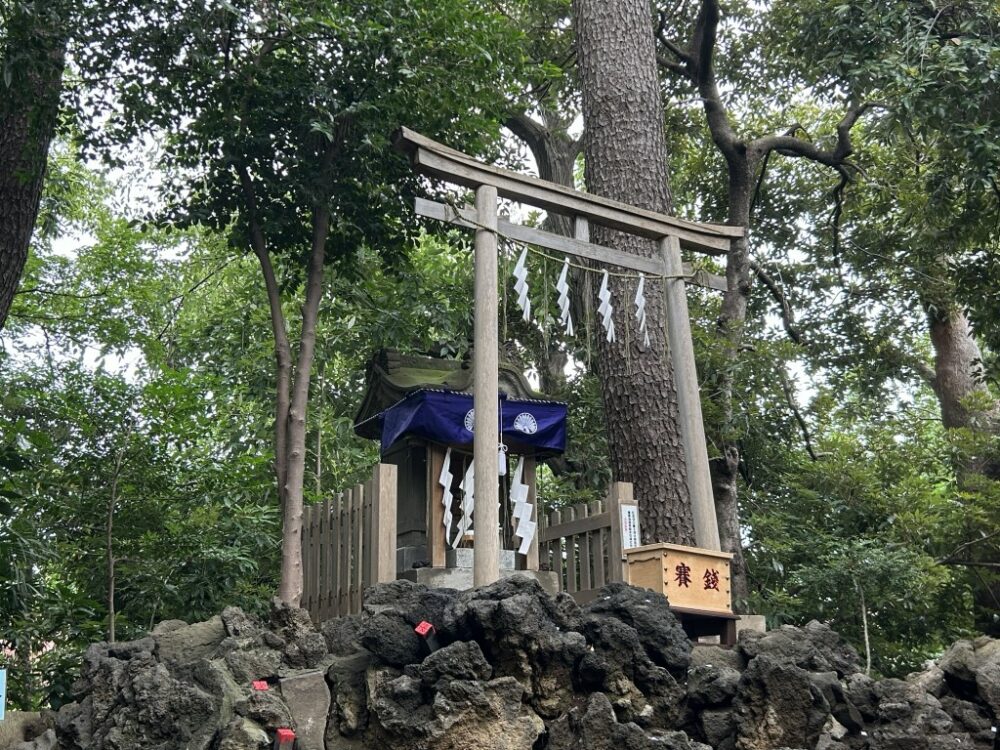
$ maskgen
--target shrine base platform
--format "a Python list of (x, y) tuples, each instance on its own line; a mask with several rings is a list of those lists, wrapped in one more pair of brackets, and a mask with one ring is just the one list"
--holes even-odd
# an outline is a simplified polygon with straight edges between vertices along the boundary
[[(458, 566), (460, 567), (423, 567), (398, 572), (398, 578), (412, 581), (434, 588), (448, 588), (464, 590), (473, 588), (473, 567)], [(500, 569), (501, 578), (516, 575), (523, 575), (537, 580), (546, 592), (553, 595), (559, 592), (558, 578), (555, 572), (545, 571), (534, 571), (507, 569)]]

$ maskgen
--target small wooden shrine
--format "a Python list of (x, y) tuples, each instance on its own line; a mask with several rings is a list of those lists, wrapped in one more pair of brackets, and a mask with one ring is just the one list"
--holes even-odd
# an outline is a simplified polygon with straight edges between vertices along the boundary
[[(397, 573), (400, 577), (438, 585), (462, 588), (472, 586), (472, 549), (476, 526), (473, 460), (473, 385), (475, 376), (471, 356), (460, 360), (383, 350), (374, 355), (367, 366), (365, 395), (354, 422), (357, 435), (381, 442), (382, 462), (398, 466), (397, 525)], [(499, 385), (496, 416), (500, 427), (498, 440), (500, 572), (533, 571), (545, 585), (555, 591), (556, 585), (549, 574), (538, 574), (537, 509), (535, 503), (536, 463), (564, 452), (566, 437), (566, 404), (550, 400), (533, 390), (518, 366), (501, 360), (498, 367)]]

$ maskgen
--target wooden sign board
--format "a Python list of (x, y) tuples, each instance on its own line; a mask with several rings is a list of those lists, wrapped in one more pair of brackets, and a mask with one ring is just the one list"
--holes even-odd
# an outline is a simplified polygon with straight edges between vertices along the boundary
[(711, 550), (665, 543), (658, 543), (626, 550), (629, 583), (634, 586), (651, 589), (666, 596), (672, 608), (709, 613), (731, 614), (730, 562), (733, 554)]

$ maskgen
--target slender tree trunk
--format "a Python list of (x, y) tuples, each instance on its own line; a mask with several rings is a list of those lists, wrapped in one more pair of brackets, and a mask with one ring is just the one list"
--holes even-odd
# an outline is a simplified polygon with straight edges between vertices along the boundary
[[(944, 294), (937, 294), (932, 305), (925, 301), (928, 312), (929, 331), (934, 354), (934, 377), (931, 384), (940, 405), (942, 423), (947, 428), (968, 430), (975, 435), (995, 436), (1000, 428), (1000, 405), (992, 396), (983, 379), (982, 354), (964, 311)], [(985, 480), (1000, 480), (1000, 459), (993, 450), (966, 455), (955, 466), (959, 485), (972, 493), (980, 491)], [(997, 599), (1000, 594), (1000, 583), (995, 575), (981, 573), (972, 566), (977, 584), (972, 586), (977, 625), (988, 633), (997, 633), (995, 617)], [(982, 537), (982, 528), (974, 515), (969, 514), (965, 537), (981, 543), (969, 546), (962, 556), (963, 561), (974, 566), (996, 555), (996, 546), (986, 543), (990, 536)]]
[[(723, 343), (723, 363), (720, 369), (718, 386), (712, 389), (712, 397), (722, 418), (721, 454), (710, 461), (714, 499), (722, 549), (734, 555), (731, 565), (731, 588), (733, 605), (737, 612), (744, 612), (749, 594), (745, 559), (743, 554), (738, 499), (738, 470), (741, 456), (734, 429), (733, 398), (734, 378), (744, 331), (751, 281), (747, 237), (743, 236), (732, 241), (727, 257), (727, 286), (717, 323), (717, 331)], [(749, 230), (753, 184), (752, 177), (756, 164), (752, 155), (729, 159), (728, 223)]]
[[(649, 5), (642, 0), (574, 0), (574, 7), (584, 123), (585, 179), (590, 192), (656, 211), (669, 212), (671, 203), (661, 102)], [(617, 480), (632, 481), (639, 506), (644, 541), (694, 542), (693, 521), (687, 489), (683, 449), (678, 429), (676, 395), (667, 355), (662, 290), (660, 283), (646, 283), (646, 308), (651, 349), (643, 352), (630, 308), (636, 280), (612, 277), (611, 289), (617, 340), (611, 344), (599, 336), (597, 371), (601, 380), (613, 472)], [(652, 241), (595, 226), (590, 235), (597, 243), (650, 258), (658, 252)]]
[[(749, 230), (750, 214), (754, 189), (753, 179), (771, 151), (809, 159), (836, 169), (844, 182), (849, 178), (844, 162), (852, 154), (851, 130), (861, 116), (876, 104), (862, 102), (851, 105), (838, 125), (836, 142), (832, 149), (820, 149), (810, 140), (797, 138), (790, 134), (766, 136), (749, 141), (740, 138), (732, 126), (716, 80), (714, 57), (721, 10), (718, 0), (702, 0), (689, 46), (685, 49), (667, 37), (665, 22), (668, 16), (662, 15), (658, 33), (668, 55), (659, 60), (663, 67), (690, 80), (696, 87), (714, 143), (726, 161), (728, 182), (728, 223)], [(727, 259), (727, 288), (718, 322), (718, 329), (725, 348), (725, 358), (714, 397), (722, 416), (721, 455), (711, 462), (714, 494), (722, 548), (734, 553), (732, 576), (733, 604), (738, 608), (745, 606), (748, 589), (740, 535), (737, 482), (740, 453), (733, 427), (733, 375), (739, 356), (751, 283), (747, 241), (745, 236), (732, 242)], [(786, 318), (786, 328), (793, 333)]]
[(115, 459), (106, 513), (106, 543), (105, 556), (107, 587), (108, 628), (108, 643), (114, 643), (116, 638), (115, 628), (116, 618), (115, 599), (116, 577), (116, 561), (113, 544), (114, 540), (114, 521), (118, 495), (118, 487), (121, 470), (131, 431), (130, 425), (125, 434), (124, 442)]
[(302, 311), (302, 329), (288, 421), (287, 467), (283, 524), (281, 579), (279, 589), (279, 598), (290, 605), (298, 606), (303, 588), (301, 533), (303, 509), (303, 493), (306, 455), (306, 421), (311, 370), (314, 354), (319, 306), (322, 294), (324, 260), (330, 215), (328, 208), (321, 207), (314, 210), (312, 250), (307, 279), (306, 296)]
[(0, 79), (0, 330), (4, 325), (22, 274), (39, 208), (49, 147), (57, 126), (67, 39), (65, 29), (57, 11), (46, 7), (25, 8), (16, 2), (6, 32), (6, 43), (0, 51), (0, 69), (13, 75), (8, 86)]
[(871, 649), (868, 620), (866, 600), (864, 592), (857, 579), (853, 579), (859, 595), (859, 604), (861, 617), (862, 621), (863, 637), (865, 648), (865, 675), (868, 676), (871, 672)]
[(321, 367), (318, 374), (319, 380), (318, 384), (319, 398), (317, 418), (317, 429), (315, 453), (315, 489), (317, 498), (322, 498), (322, 453), (324, 391), (324, 381), (325, 367)]
[(260, 264), (268, 302), (274, 342), (276, 385), (274, 464), (280, 507), (284, 514), (287, 470), (287, 459), (288, 421), (292, 367), (291, 347), (281, 300), (281, 295), (263, 231), (258, 218), (255, 189), (249, 172), (244, 166), (238, 170), (247, 207), (251, 246)]

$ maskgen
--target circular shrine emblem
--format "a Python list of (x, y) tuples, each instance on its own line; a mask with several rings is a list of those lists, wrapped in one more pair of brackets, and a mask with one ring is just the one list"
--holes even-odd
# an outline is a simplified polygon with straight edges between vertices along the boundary
[(538, 428), (537, 422), (533, 415), (526, 412), (521, 412), (515, 419), (513, 425), (514, 429), (528, 435), (536, 433)]
[(467, 431), (472, 432), (474, 431), (474, 422), (475, 412), (474, 408), (469, 410), (466, 414), (464, 418), (464, 426)]

